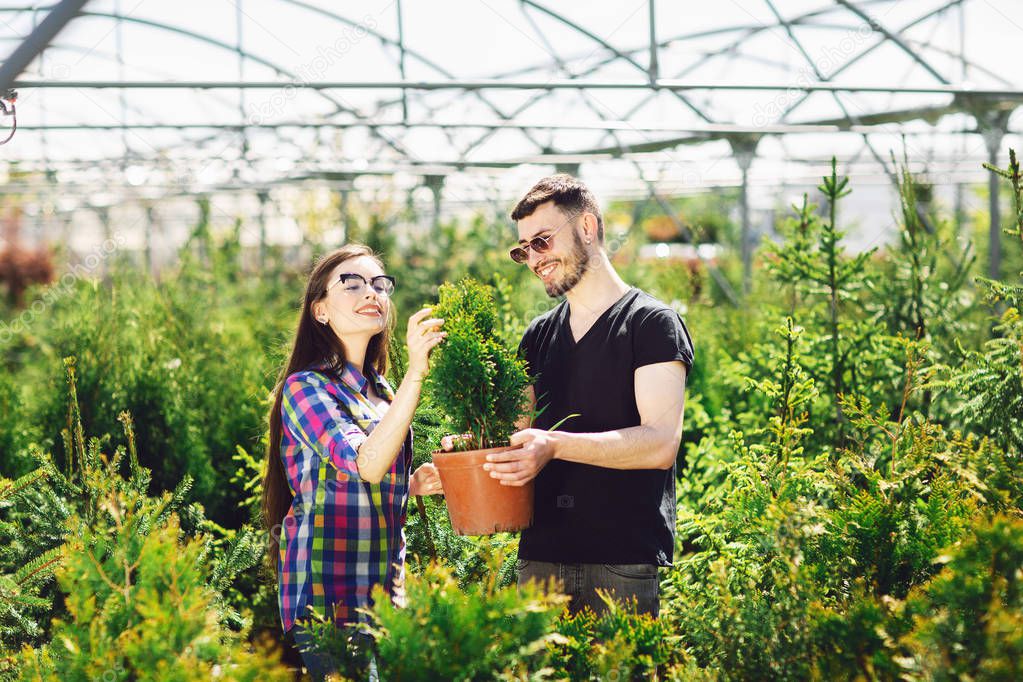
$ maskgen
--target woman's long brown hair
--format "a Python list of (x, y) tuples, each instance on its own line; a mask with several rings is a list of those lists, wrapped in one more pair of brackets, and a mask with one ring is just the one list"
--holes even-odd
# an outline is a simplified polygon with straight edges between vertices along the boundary
[[(293, 494), (287, 480), (281, 455), (282, 429), (282, 391), (287, 378), (292, 374), (309, 368), (320, 363), (326, 363), (338, 376), (343, 372), (346, 360), (342, 343), (330, 327), (316, 322), (312, 308), (314, 303), (325, 297), (329, 278), (337, 265), (352, 258), (367, 255), (383, 268), (380, 258), (371, 248), (360, 244), (348, 244), (319, 258), (313, 268), (306, 287), (290, 357), (278, 376), (273, 392), (273, 406), (269, 415), (269, 434), (266, 471), (262, 491), (262, 514), (269, 545), (268, 560), (276, 575), (279, 556), (279, 541), (283, 528), (282, 524), (292, 504)], [(393, 305), (388, 305), (388, 318), (384, 330), (370, 339), (366, 355), (366, 363), (383, 376), (387, 371), (389, 345), (395, 318)]]

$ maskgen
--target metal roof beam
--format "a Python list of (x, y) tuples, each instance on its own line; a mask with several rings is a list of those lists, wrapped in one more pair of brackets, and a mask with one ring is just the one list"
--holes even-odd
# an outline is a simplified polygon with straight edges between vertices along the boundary
[(12, 83), (47, 46), (53, 39), (71, 20), (77, 16), (88, 0), (61, 0), (12, 53), (0, 66), (0, 94), (10, 88)]
[(870, 26), (872, 30), (879, 33), (896, 45), (914, 61), (918, 63), (941, 83), (946, 85), (950, 82), (902, 41), (899, 36), (886, 29), (879, 22), (849, 0), (835, 0), (835, 2), (846, 8), (858, 16)]
[(1023, 99), (1023, 90), (1012, 88), (977, 88), (966, 85), (902, 86), (842, 85), (830, 83), (798, 84), (737, 83), (733, 84), (688, 82), (671, 79), (662, 79), (652, 83), (639, 81), (594, 81), (560, 80), (520, 82), (484, 80), (420, 81), (335, 81), (313, 82), (288, 81), (161, 81), (61, 80), (57, 81), (37, 80), (15, 81), (14, 86), (19, 88), (126, 89), (267, 89), (288, 88), (322, 90), (366, 89), (459, 90), (499, 89), (504, 90), (647, 90), (687, 91), (696, 90), (719, 91), (790, 91), (856, 93), (969, 95), (977, 97)]

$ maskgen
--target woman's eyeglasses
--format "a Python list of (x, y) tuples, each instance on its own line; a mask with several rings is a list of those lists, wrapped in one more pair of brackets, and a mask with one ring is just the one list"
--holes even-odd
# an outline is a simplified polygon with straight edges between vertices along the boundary
[(532, 238), (529, 242), (524, 245), (518, 246), (510, 250), (509, 255), (516, 263), (527, 263), (529, 256), (528, 249), (532, 249), (535, 253), (547, 253), (552, 247), (551, 241), (553, 237), (566, 223), (561, 225), (545, 236), (539, 236)]
[(360, 295), (365, 292), (365, 289), (368, 283), (378, 295), (389, 296), (393, 293), (395, 286), (395, 277), (387, 275), (379, 275), (372, 278), (367, 282), (366, 278), (359, 274), (355, 273), (341, 273), (338, 278), (325, 289), (329, 292), (332, 287), (342, 282), (344, 293), (354, 295)]

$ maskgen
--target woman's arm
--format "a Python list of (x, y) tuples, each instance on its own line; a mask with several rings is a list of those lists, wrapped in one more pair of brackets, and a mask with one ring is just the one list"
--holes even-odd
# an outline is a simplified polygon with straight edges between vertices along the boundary
[[(357, 450), (366, 438), (365, 434), (346, 412), (341, 409), (327, 387), (324, 376), (315, 373), (301, 372), (288, 377), (282, 389), (282, 428), (318, 455), (320, 459), (352, 477), (359, 478), (359, 472), (356, 464)], [(286, 464), (290, 479), (294, 473), (299, 479), (292, 478), (291, 484), (297, 491), (301, 484), (300, 478), (310, 474), (301, 470), (308, 468), (308, 462), (302, 461), (296, 462), (297, 470), (292, 471), (292, 464)]]
[(360, 477), (373, 483), (379, 483), (390, 470), (398, 454), (410, 427), (420, 397), (423, 375), (415, 376), (408, 372), (398, 389), (388, 410), (360, 447), (356, 459)]
[(443, 323), (443, 319), (423, 319), (431, 312), (431, 308), (425, 308), (412, 315), (409, 320), (407, 334), (409, 353), (409, 368), (397, 391), (387, 412), (359, 448), (356, 460), (360, 477), (374, 483), (379, 483), (390, 469), (399, 452), (411, 425), (414, 413), (419, 401), (423, 381), (428, 371), (428, 359), (430, 351), (443, 340), (446, 333), (435, 330)]

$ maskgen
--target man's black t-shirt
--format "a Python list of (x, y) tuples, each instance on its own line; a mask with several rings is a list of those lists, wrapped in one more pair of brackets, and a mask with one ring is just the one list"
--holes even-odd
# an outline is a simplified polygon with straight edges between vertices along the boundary
[[(639, 289), (633, 288), (603, 313), (576, 343), (569, 324), (568, 300), (531, 322), (519, 346), (534, 381), (537, 409), (544, 408), (532, 426), (546, 430), (570, 414), (580, 414), (557, 428), (566, 432), (601, 432), (641, 425), (635, 397), (634, 371), (643, 365), (680, 360), (691, 368), (694, 348), (684, 323), (674, 310)], [(519, 548), (520, 559), (565, 563), (652, 564), (670, 567), (673, 557), (676, 500), (674, 470), (620, 470), (552, 459), (536, 477), (534, 524), (522, 533)]]

